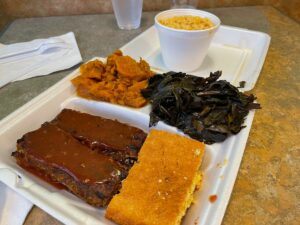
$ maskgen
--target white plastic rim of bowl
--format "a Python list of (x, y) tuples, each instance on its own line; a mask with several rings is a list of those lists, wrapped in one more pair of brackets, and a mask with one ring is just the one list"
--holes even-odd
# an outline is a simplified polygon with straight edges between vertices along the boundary
[[(219, 18), (213, 14), (205, 11), (193, 9), (173, 9), (161, 12), (155, 16), (155, 26), (158, 31), (162, 56), (164, 63), (168, 69), (176, 71), (186, 72), (190, 72), (195, 70), (200, 67), (207, 53), (207, 51), (215, 33), (218, 29), (221, 23)], [(209, 19), (213, 22), (215, 26), (204, 30), (188, 30), (176, 29), (162, 25), (158, 20), (169, 18), (175, 16), (184, 16), (186, 15), (198, 16), (200, 17)]]

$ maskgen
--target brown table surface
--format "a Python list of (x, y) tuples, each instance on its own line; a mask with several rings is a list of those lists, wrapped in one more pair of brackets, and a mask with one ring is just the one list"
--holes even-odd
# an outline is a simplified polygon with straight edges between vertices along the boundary
[[(224, 24), (262, 31), (268, 33), (272, 39), (265, 63), (257, 83), (253, 91), (264, 109), (256, 111), (251, 131), (238, 175), (224, 219), (222, 224), (235, 225), (248, 224), (271, 225), (275, 224), (290, 225), (300, 225), (300, 181), (299, 177), (300, 171), (300, 87), (300, 25), (288, 17), (271, 7), (240, 7), (236, 8), (224, 8), (208, 10), (219, 16)], [(97, 55), (104, 56), (118, 48), (153, 24), (154, 12), (143, 13), (142, 28), (132, 31), (121, 31), (116, 27), (114, 19), (112, 14), (81, 16), (22, 19), (14, 21), (0, 37), (0, 42), (5, 44), (61, 34), (71, 30), (75, 32), (80, 50), (85, 61)], [(0, 89), (0, 119), (7, 115), (37, 95), (69, 73), (74, 68), (41, 78), (35, 78), (11, 84)], [(37, 207), (33, 207), (26, 220), (24, 225), (56, 224), (62, 224)]]

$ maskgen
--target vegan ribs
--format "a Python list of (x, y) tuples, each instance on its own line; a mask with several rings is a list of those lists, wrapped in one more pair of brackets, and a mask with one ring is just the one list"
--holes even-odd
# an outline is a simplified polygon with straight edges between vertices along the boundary
[(123, 164), (130, 166), (137, 160), (137, 155), (147, 135), (140, 129), (121, 123), (85, 113), (81, 113), (70, 109), (65, 109), (51, 122), (54, 124), (69, 133), (81, 142), (93, 150), (100, 151), (104, 154), (109, 156)]
[[(22, 138), (17, 141), (17, 151), (12, 153), (19, 165), (30, 172), (40, 176), (51, 183), (57, 183), (62, 185), (68, 190), (88, 203), (97, 207), (103, 207), (107, 205), (114, 194), (118, 193), (121, 186), (121, 182), (127, 175), (128, 171), (132, 165), (132, 161), (126, 162), (128, 158), (135, 160), (137, 158), (137, 154), (143, 143), (146, 135), (142, 130), (128, 126), (119, 122), (98, 117), (68, 109), (64, 109), (52, 122), (46, 122), (38, 129), (25, 134)], [(132, 146), (136, 147), (132, 150)]]

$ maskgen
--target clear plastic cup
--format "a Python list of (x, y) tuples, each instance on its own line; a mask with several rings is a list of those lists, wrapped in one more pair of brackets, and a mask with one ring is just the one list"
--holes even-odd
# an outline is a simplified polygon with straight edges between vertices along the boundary
[(179, 8), (189, 8), (196, 9), (198, 5), (198, 0), (171, 0), (171, 7), (172, 9)]
[(115, 18), (116, 16), (117, 23), (119, 28), (128, 30), (135, 29), (139, 28), (141, 20), (142, 9), (143, 5), (143, 0), (112, 0), (112, 2)]
[[(165, 65), (168, 69), (176, 71), (189, 72), (193, 71), (200, 67), (206, 55), (211, 42), (215, 33), (220, 25), (220, 19), (216, 16), (212, 14), (205, 11), (193, 9), (172, 9), (170, 10), (164, 11), (156, 15), (155, 20), (155, 25), (158, 32), (160, 43), (160, 47), (162, 55), (163, 60)], [(181, 16), (186, 15), (198, 16), (208, 18), (216, 25), (208, 29), (202, 30), (181, 30), (168, 27), (163, 25), (159, 23), (159, 20), (176, 16)]]

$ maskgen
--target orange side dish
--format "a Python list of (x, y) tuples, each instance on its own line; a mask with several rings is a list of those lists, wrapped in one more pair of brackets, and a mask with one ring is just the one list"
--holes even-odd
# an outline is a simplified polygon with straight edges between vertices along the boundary
[(140, 92), (142, 89), (146, 88), (148, 84), (147, 79), (154, 75), (150, 68), (149, 64), (145, 61), (141, 59), (137, 62), (129, 56), (124, 56), (120, 50), (117, 51), (107, 57), (107, 61), (106, 64), (98, 60), (95, 60), (87, 63), (80, 66), (80, 75), (76, 77), (72, 80), (73, 85), (76, 87), (77, 95), (84, 98), (105, 101), (117, 104), (139, 108), (147, 104), (147, 100), (143, 98)]

